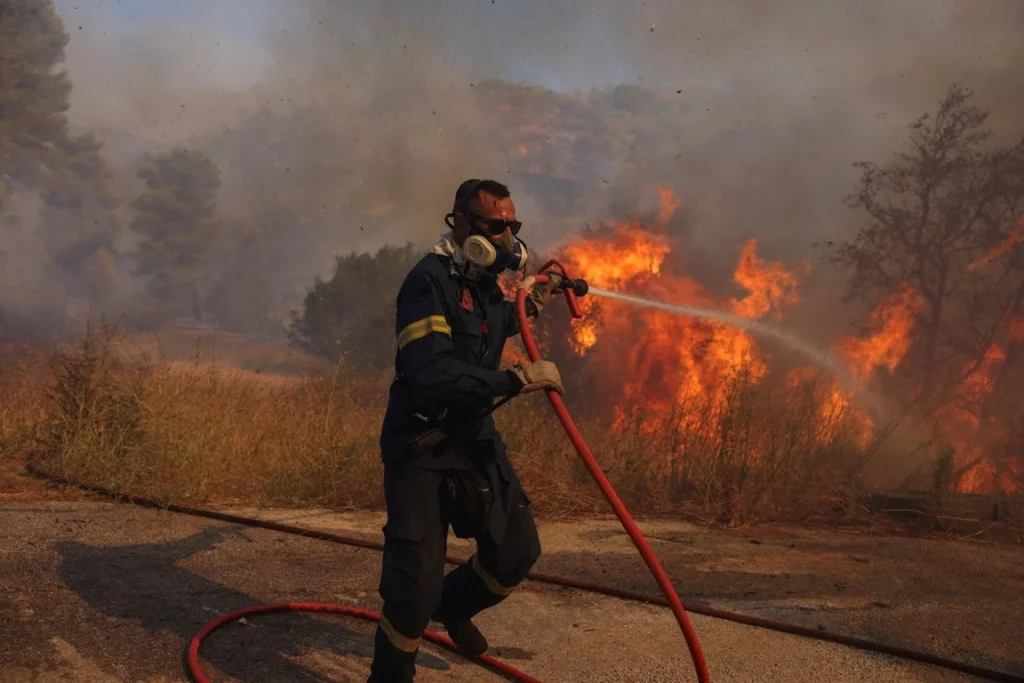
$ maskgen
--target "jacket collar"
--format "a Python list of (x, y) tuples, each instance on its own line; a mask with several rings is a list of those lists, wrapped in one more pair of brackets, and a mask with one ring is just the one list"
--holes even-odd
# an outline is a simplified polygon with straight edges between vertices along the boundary
[(464, 279), (479, 284), (484, 284), (497, 281), (496, 277), (468, 263), (463, 250), (455, 241), (453, 231), (449, 230), (441, 235), (438, 241), (432, 248), (432, 253), (436, 254), (447, 260), (450, 275), (454, 278)]
[(453, 265), (461, 269), (466, 265), (466, 258), (462, 248), (457, 245), (454, 238), (453, 231), (450, 230), (441, 234), (439, 241), (433, 247), (432, 251), (436, 254), (450, 259)]

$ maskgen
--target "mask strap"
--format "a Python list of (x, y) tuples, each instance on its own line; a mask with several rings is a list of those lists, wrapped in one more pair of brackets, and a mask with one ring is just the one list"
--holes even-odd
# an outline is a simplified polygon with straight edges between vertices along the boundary
[(477, 179), (472, 179), (472, 184), (465, 190), (463, 195), (454, 208), (454, 210), (465, 215), (468, 213), (468, 205), (476, 195), (480, 186), (484, 181)]

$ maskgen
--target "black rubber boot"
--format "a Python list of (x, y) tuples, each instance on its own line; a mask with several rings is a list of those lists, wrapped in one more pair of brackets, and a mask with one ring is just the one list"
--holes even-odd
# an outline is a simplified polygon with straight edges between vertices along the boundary
[(482, 633), (469, 619), (447, 623), (443, 613), (439, 607), (433, 617), (434, 621), (441, 623), (461, 653), (471, 656), (478, 656), (484, 654), (488, 648), (488, 642)]

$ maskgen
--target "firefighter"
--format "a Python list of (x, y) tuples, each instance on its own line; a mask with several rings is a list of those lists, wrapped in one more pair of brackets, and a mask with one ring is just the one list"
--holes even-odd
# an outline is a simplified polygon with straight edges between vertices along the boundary
[[(497, 398), (546, 389), (562, 392), (561, 378), (553, 362), (539, 361), (503, 370), (498, 368), (506, 340), (520, 333), (515, 309), (498, 286), (497, 276), (506, 270), (525, 271), (528, 249), (518, 238), (520, 226), (508, 188), (497, 181), (472, 179), (458, 187), (451, 213), (444, 217), (449, 230), (406, 276), (397, 298), (396, 332), (397, 336), (396, 374), (391, 387), (381, 438), (387, 520), (379, 591), (384, 603), (376, 631), (369, 683), (409, 682), (415, 674), (415, 660), (422, 634), (431, 620), (441, 624), (461, 651), (473, 656), (485, 652), (489, 644), (471, 620), (476, 614), (503, 601), (525, 577), (542, 552), (530, 504), (507, 454), (506, 447), (489, 412)], [(475, 538), (476, 551), (468, 563), (444, 574), (449, 525), (458, 538)], [(552, 271), (550, 283), (533, 285), (527, 300), (528, 314), (534, 318), (557, 291), (562, 280)]]

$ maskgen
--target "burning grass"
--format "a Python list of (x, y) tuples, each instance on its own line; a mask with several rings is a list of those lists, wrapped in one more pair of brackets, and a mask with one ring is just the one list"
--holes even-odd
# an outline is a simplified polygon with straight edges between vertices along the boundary
[[(177, 503), (347, 507), (382, 506), (381, 471), (377, 442), (389, 377), (350, 373), (342, 363), (326, 373), (293, 376), (271, 375), (210, 364), (200, 355), (187, 362), (140, 354), (129, 339), (95, 333), (76, 346), (47, 359), (37, 355), (6, 367), (0, 388), (5, 398), (0, 426), (6, 458), (32, 449), (40, 454), (42, 466), (76, 480)], [(637, 403), (631, 411), (620, 412), (616, 426), (569, 394), (569, 401), (596, 456), (631, 510), (639, 514), (687, 514), (732, 525), (768, 519), (801, 519), (857, 513), (865, 467), (879, 451), (881, 441), (863, 446), (857, 423), (844, 406), (821, 410), (831, 385), (810, 374), (796, 384), (767, 385), (748, 369), (724, 379), (721, 392), (679, 404), (667, 415)], [(542, 395), (513, 401), (497, 418), (525, 484), (541, 515), (554, 516), (607, 511), (605, 502), (569, 445)]]
[[(584, 317), (569, 324), (559, 316), (542, 316), (536, 331), (543, 354), (557, 362), (567, 383), (567, 402), (600, 463), (631, 509), (637, 513), (688, 514), (728, 524), (858, 514), (869, 489), (906, 488), (927, 492), (933, 510), (952, 492), (983, 494), (997, 501), (1022, 494), (1020, 402), (994, 401), (1014, 381), (1005, 358), (1024, 341), (1020, 320), (1011, 320), (1004, 346), (991, 344), (982, 362), (965, 369), (957, 384), (929, 394), (919, 390), (906, 361), (913, 353), (921, 297), (905, 284), (877, 304), (860, 335), (834, 340), (833, 351), (859, 385), (856, 389), (811, 366), (775, 357), (744, 329), (719, 322), (639, 309), (610, 299), (582, 298)], [(293, 362), (224, 336), (187, 361), (164, 357), (161, 346), (106, 334), (88, 336), (77, 348), (48, 359), (23, 353), (0, 374), (0, 446), (7, 455), (32, 449), (67, 477), (167, 501), (200, 504), (240, 502), (250, 505), (378, 506), (382, 503), (378, 438), (391, 372), (358, 372), (344, 364), (289, 375), (252, 372), (260, 357), (281, 370)], [(749, 321), (784, 318), (784, 311), (800, 304), (800, 284), (809, 266), (763, 260), (753, 240), (742, 247), (732, 279), (744, 296), (720, 296), (670, 267), (671, 237), (660, 228), (680, 203), (665, 189), (655, 224), (616, 223), (565, 246), (558, 257), (595, 286), (700, 308), (717, 309)], [(563, 435), (543, 396), (519, 397), (496, 416), (529, 493), (543, 515), (572, 514), (607, 510), (590, 478)], [(505, 361), (524, 357), (518, 344), (511, 344)]]

